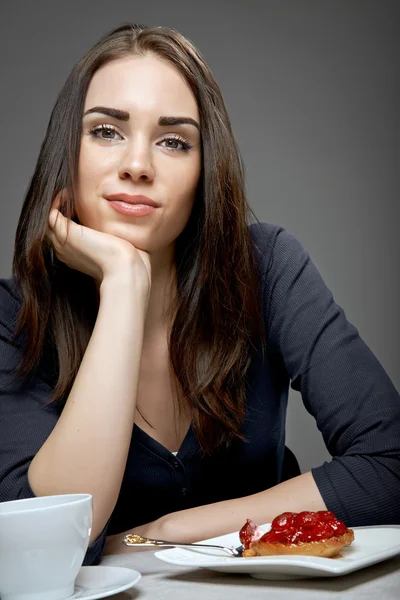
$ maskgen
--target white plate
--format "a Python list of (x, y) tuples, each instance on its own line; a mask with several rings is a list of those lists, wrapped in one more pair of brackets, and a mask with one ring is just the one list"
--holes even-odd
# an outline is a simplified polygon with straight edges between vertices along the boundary
[(70, 600), (95, 600), (109, 596), (126, 590), (134, 586), (140, 579), (142, 575), (138, 572), (128, 568), (108, 566), (88, 566), (80, 568), (75, 584), (75, 593), (67, 599)]
[[(186, 567), (205, 568), (220, 572), (233, 573), (244, 573), (258, 579), (278, 580), (287, 579), (297, 579), (313, 577), (334, 577), (346, 574), (392, 557), (400, 553), (400, 526), (375, 526), (371, 527), (354, 527), (355, 538), (352, 544), (344, 548), (336, 558), (326, 558), (307, 556), (279, 556), (244, 558), (230, 558), (224, 552), (208, 549), (189, 549), (177, 548), (156, 552), (155, 556), (159, 559), (172, 564)], [(240, 545), (238, 532), (199, 542), (234, 547)], [(261, 526), (265, 531), (269, 530), (270, 524)]]

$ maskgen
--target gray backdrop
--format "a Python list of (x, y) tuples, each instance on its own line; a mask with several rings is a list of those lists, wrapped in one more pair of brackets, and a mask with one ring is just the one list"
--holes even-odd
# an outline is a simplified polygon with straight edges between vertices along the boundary
[[(260, 220), (281, 224), (292, 232), (305, 245), (337, 301), (400, 389), (399, 299), (399, 115), (400, 2), (387, 0), (289, 0), (189, 2), (185, 0), (164, 2), (123, 0), (80, 2), (3, 0), (0, 10), (1, 92), (1, 130), (0, 277), (10, 277), (15, 229), (25, 193), (56, 96), (73, 65), (104, 32), (127, 21), (176, 28), (194, 42), (209, 63), (222, 90), (246, 166), (247, 186), (250, 202)], [(287, 441), (305, 471), (329, 457), (313, 419), (305, 412), (299, 393), (290, 392)]]

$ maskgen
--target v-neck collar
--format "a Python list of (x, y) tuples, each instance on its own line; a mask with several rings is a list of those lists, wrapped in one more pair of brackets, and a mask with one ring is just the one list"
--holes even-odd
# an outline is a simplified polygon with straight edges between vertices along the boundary
[(183, 460), (193, 454), (198, 448), (196, 437), (194, 432), (193, 421), (192, 421), (180, 446), (176, 455), (175, 455), (162, 444), (152, 437), (135, 423), (133, 429), (133, 438), (138, 440), (142, 445), (149, 448), (154, 453), (165, 459), (178, 458), (179, 460)]

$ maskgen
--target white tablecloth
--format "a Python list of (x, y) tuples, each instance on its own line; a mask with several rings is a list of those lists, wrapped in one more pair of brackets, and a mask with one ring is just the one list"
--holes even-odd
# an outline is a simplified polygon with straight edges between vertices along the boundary
[(259, 581), (247, 575), (235, 575), (223, 574), (203, 569), (189, 569), (167, 564), (154, 557), (154, 551), (135, 552), (130, 554), (112, 555), (104, 556), (101, 564), (126, 567), (139, 571), (142, 575), (140, 582), (131, 590), (111, 596), (112, 600), (155, 600), (267, 600), (339, 600), (400, 600), (400, 556), (341, 577), (297, 580), (298, 581)]

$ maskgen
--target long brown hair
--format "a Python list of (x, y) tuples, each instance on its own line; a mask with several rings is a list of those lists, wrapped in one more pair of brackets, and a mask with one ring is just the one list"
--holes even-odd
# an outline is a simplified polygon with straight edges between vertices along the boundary
[(23, 358), (18, 369), (18, 376), (33, 375), (47, 347), (57, 358), (57, 380), (50, 401), (66, 402), (96, 322), (98, 302), (93, 278), (68, 267), (52, 255), (46, 240), (48, 217), (53, 199), (63, 188), (68, 191), (64, 215), (73, 219), (84, 102), (88, 87), (94, 73), (105, 64), (125, 56), (153, 54), (170, 61), (182, 74), (196, 97), (200, 118), (203, 164), (194, 206), (190, 219), (175, 244), (178, 292), (169, 339), (170, 369), (175, 374), (185, 400), (191, 407), (196, 435), (203, 450), (207, 453), (220, 446), (228, 446), (234, 438), (242, 438), (241, 426), (246, 410), (246, 377), (255, 349), (263, 346), (265, 335), (261, 305), (260, 280), (248, 225), (251, 210), (246, 199), (243, 165), (220, 90), (202, 56), (189, 40), (173, 29), (126, 24), (108, 33), (73, 68), (54, 106), (35, 170), (28, 189), (17, 228), (13, 264), (13, 276), (22, 294), (22, 306), (14, 339), (23, 331), (25, 335)]

